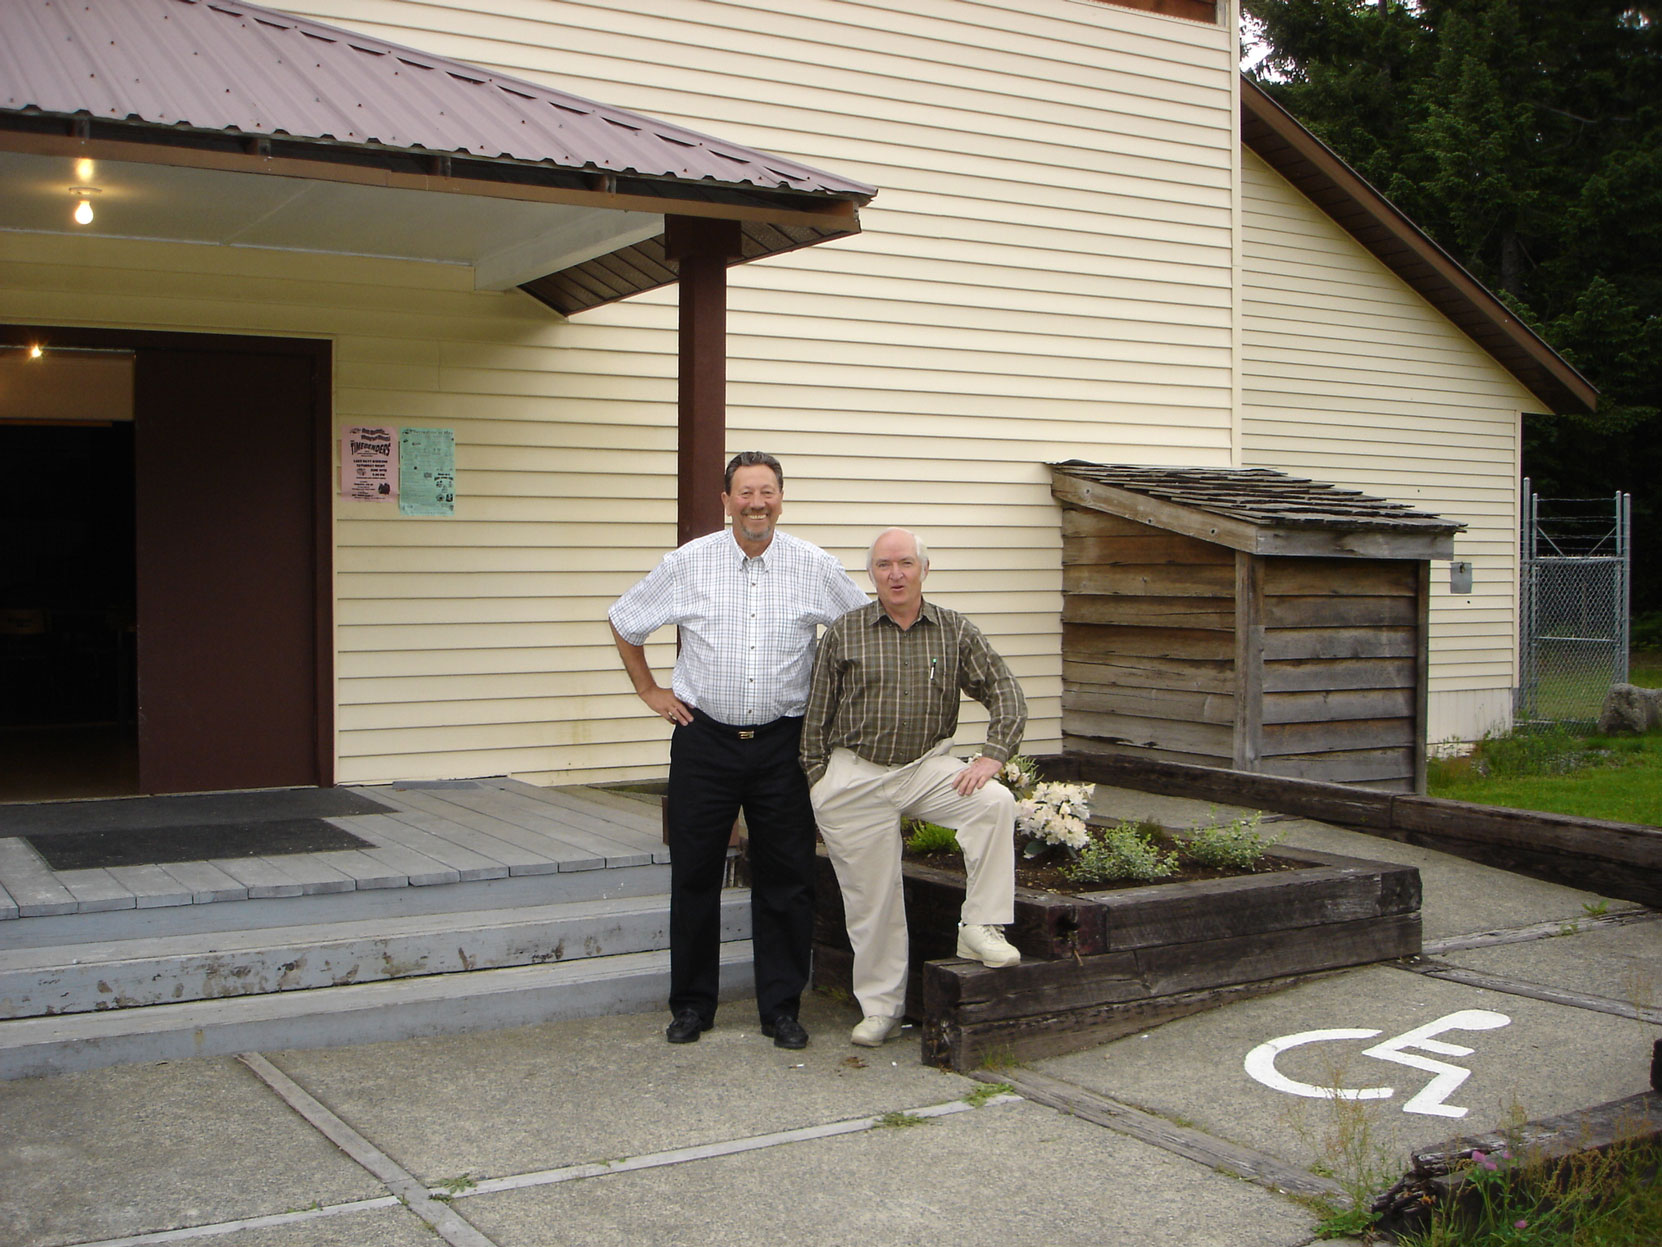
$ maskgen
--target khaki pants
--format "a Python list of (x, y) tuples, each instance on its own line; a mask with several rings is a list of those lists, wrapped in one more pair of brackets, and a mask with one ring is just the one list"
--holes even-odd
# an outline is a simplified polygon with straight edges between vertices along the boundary
[(966, 924), (1005, 925), (1013, 920), (1014, 858), (1014, 800), (1008, 790), (994, 780), (966, 798), (950, 785), (965, 763), (945, 755), (951, 742), (944, 742), (924, 757), (894, 769), (878, 766), (845, 749), (834, 750), (824, 775), (809, 791), (817, 822), (839, 881), (853, 953), (853, 990), (865, 1016), (899, 1017), (903, 1014), (908, 970), (908, 938), (902, 887), (900, 821), (914, 817), (954, 829), (965, 856), (967, 887), (960, 920)]

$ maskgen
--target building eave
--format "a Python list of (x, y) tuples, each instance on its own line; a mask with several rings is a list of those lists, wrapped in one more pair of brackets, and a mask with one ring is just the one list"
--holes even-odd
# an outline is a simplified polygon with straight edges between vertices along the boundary
[(1555, 414), (1586, 413), (1596, 410), (1598, 390), (1521, 320), (1509, 308), (1262, 89), (1243, 76), (1241, 87), (1241, 141), (1508, 371)]

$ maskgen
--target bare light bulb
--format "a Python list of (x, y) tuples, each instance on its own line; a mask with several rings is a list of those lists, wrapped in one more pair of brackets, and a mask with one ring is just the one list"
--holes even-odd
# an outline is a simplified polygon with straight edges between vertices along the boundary
[(87, 225), (93, 221), (94, 213), (90, 200), (84, 198), (79, 200), (72, 217), (78, 224)]

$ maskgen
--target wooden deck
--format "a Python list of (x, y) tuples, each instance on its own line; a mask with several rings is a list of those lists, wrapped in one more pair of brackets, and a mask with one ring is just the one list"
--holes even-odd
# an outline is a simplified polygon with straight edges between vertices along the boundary
[(213, 903), (360, 890), (436, 886), (511, 876), (623, 868), (668, 862), (657, 804), (593, 787), (541, 788), (514, 780), (490, 779), (455, 783), (364, 786), (353, 790), (387, 807), (387, 812), (328, 819), (374, 846), (367, 849), (78, 870), (55, 871), (20, 837), (0, 837), (0, 919)]

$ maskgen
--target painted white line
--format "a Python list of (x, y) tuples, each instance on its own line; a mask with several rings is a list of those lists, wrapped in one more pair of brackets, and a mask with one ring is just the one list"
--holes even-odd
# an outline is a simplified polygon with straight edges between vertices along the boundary
[(494, 1243), (459, 1215), (446, 1202), (433, 1198), (419, 1181), (258, 1053), (238, 1053), (238, 1059), (304, 1118), (374, 1176), (452, 1247), (497, 1247)]
[[(823, 1139), (882, 1128), (885, 1117), (872, 1116), (856, 1119), (629, 1157), (607, 1162), (593, 1162), (481, 1181), (460, 1192), (436, 1187), (429, 1193), (455, 1199), (517, 1190), (600, 1176), (644, 1170), (663, 1166), (727, 1156), (788, 1144)], [(978, 1107), (960, 1100), (906, 1111), (909, 1116), (920, 1118), (944, 1117)], [(1007, 1093), (988, 1098), (980, 1107), (1020, 1102), (1023, 1097)]]
[(398, 1197), (389, 1195), (376, 1198), (285, 1213), (153, 1232), (134, 1236), (80, 1243), (76, 1247), (142, 1247), (149, 1244), (162, 1244), (221, 1235), (245, 1230), (287, 1225), (355, 1212), (400, 1206)]

